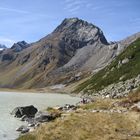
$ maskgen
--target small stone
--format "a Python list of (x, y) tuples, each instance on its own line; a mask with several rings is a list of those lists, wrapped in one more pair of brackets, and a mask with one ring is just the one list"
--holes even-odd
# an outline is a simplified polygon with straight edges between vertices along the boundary
[(30, 129), (26, 127), (27, 128), (25, 128), (20, 132), (23, 134), (29, 132)]
[(34, 127), (36, 125), (33, 123), (29, 124), (28, 123), (28, 127)]
[(122, 60), (122, 64), (125, 64), (129, 62), (129, 60), (130, 59), (126, 58)]
[(23, 129), (27, 127), (23, 125), (21, 126), (15, 130), (18, 131), (19, 131), (19, 132), (23, 130)]

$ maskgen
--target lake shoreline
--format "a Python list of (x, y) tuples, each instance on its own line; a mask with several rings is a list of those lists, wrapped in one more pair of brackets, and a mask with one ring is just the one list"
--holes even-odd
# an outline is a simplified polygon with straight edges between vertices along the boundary
[(1, 116), (0, 119), (0, 127), (1, 129), (0, 134), (0, 138), (1, 140), (5, 140), (5, 138), (2, 136), (6, 136), (6, 139), (7, 140), (11, 140), (8, 138), (17, 136), (16, 128), (22, 125), (20, 121), (10, 115), (10, 112), (16, 107), (24, 106), (33, 105), (40, 110), (44, 110), (48, 107), (51, 106), (55, 106), (59, 105), (61, 106), (68, 103), (73, 104), (77, 103), (81, 99), (76, 97), (73, 98), (67, 94), (51, 93), (45, 93), (47, 94), (42, 93), (38, 93), (30, 92), (35, 94), (26, 94), (29, 92), (19, 92), (12, 90), (12, 93), (11, 90), (2, 90), (4, 91), (0, 91), (0, 104), (1, 102), (0, 109)]
[(41, 88), (35, 89), (22, 89), (14, 88), (16, 89), (10, 88), (0, 88), (0, 92), (12, 92), (27, 93), (46, 93), (44, 94), (51, 93), (66, 94), (69, 94), (70, 95), (75, 93), (67, 92), (63, 91), (63, 89), (52, 89), (49, 87), (45, 88)]
[(16, 92), (20, 94), (20, 93), (29, 94), (57, 94), (68, 95), (72, 97), (85, 98), (93, 98), (90, 96), (79, 94), (68, 92), (64, 92), (66, 91), (62, 92), (62, 89), (52, 89), (48, 88), (42, 89), (18, 89), (4, 88), (0, 88), (0, 92), (5, 92), (12, 93)]

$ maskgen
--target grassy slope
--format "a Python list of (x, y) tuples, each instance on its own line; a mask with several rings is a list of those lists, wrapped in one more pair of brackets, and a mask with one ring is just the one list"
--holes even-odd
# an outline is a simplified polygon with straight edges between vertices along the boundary
[(93, 103), (82, 106), (82, 107), (85, 111), (80, 110), (75, 113), (70, 114), (72, 115), (66, 117), (62, 119), (58, 119), (53, 122), (48, 123), (44, 124), (35, 131), (26, 135), (21, 136), (18, 140), (123, 140), (121, 139), (130, 140), (138, 140), (140, 139), (140, 135), (139, 130), (140, 122), (139, 120), (140, 114), (136, 112), (131, 111), (126, 114), (122, 113), (93, 113), (85, 110), (98, 109), (109, 109), (114, 108), (113, 106), (114, 102), (117, 102), (114, 100), (105, 99), (107, 100), (100, 100)]
[[(119, 82), (120, 77), (124, 76), (123, 80), (125, 81), (126, 80), (135, 77), (139, 74), (140, 74), (140, 39), (137, 39), (136, 41), (132, 43), (129, 47), (127, 47), (125, 51), (118, 56), (117, 57), (111, 64), (102, 70), (100, 71), (96, 74), (90, 79), (83, 83), (79, 85), (75, 91), (76, 92), (80, 92), (81, 90), (85, 90), (83, 91), (87, 92), (87, 90), (96, 91), (100, 90), (105, 87), (113, 83)], [(128, 63), (124, 64), (120, 67), (118, 69), (118, 65), (119, 61), (124, 59), (126, 58), (130, 58)]]
[(36, 134), (35, 133), (26, 135), (26, 137), (24, 136), (19, 139), (20, 140), (106, 140), (113, 139), (120, 140), (124, 139), (131, 140), (138, 140), (140, 137), (134, 136), (127, 136), (131, 133), (134, 133), (138, 131), (138, 124), (136, 123), (138, 120), (138, 116), (128, 116), (131, 114), (124, 115), (118, 114), (114, 114), (94, 113), (87, 113), (83, 115), (77, 114), (76, 114), (72, 116), (66, 120), (62, 120), (58, 122), (51, 123), (47, 125), (42, 125), (44, 126), (40, 127)]

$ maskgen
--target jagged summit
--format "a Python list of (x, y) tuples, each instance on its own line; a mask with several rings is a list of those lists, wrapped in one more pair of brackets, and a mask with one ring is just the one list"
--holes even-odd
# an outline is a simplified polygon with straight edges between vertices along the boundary
[(74, 18), (66, 18), (61, 22), (63, 23), (59, 25), (62, 26), (60, 25), (65, 26), (67, 26), (65, 25), (69, 26), (73, 24), (76, 25), (76, 24), (89, 25), (96, 27), (96, 26), (92, 24), (87, 22), (87, 21), (80, 19), (76, 17)]
[(14, 51), (17, 52), (19, 52), (28, 47), (29, 47), (29, 44), (27, 42), (23, 41), (19, 41), (19, 42), (12, 44), (14, 45), (10, 48)]
[(78, 18), (68, 18), (64, 19), (60, 25), (55, 29), (53, 33), (63, 33), (63, 36), (68, 37), (66, 36), (73, 38), (75, 40), (81, 41), (85, 41), (91, 43), (93, 43), (98, 40), (99, 41), (104, 44), (108, 44), (108, 43), (101, 29), (98, 27), (90, 23), (88, 23), (88, 22)]

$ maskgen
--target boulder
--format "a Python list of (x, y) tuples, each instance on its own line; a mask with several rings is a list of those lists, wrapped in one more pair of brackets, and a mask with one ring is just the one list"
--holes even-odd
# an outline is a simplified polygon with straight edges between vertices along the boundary
[(34, 127), (35, 125), (35, 123), (30, 123), (29, 122), (28, 127)]
[(20, 132), (28, 127), (25, 126), (23, 125), (21, 126), (20, 127), (15, 130), (19, 132)]
[(75, 105), (65, 104), (65, 105), (62, 109), (63, 111), (72, 110), (76, 110), (76, 106)]
[(34, 120), (37, 122), (42, 122), (40, 123), (47, 122), (48, 122), (55, 119), (53, 115), (46, 112), (38, 112), (35, 116)]
[(129, 62), (129, 60), (130, 59), (126, 58), (122, 60), (122, 64), (125, 64)]
[(27, 128), (25, 128), (20, 132), (23, 134), (29, 132), (30, 129), (26, 127)]
[(26, 115), (28, 117), (34, 117), (37, 112), (38, 112), (37, 108), (36, 108), (32, 105), (30, 106), (20, 107), (16, 107), (12, 112), (11, 114), (18, 118), (20, 118)]

